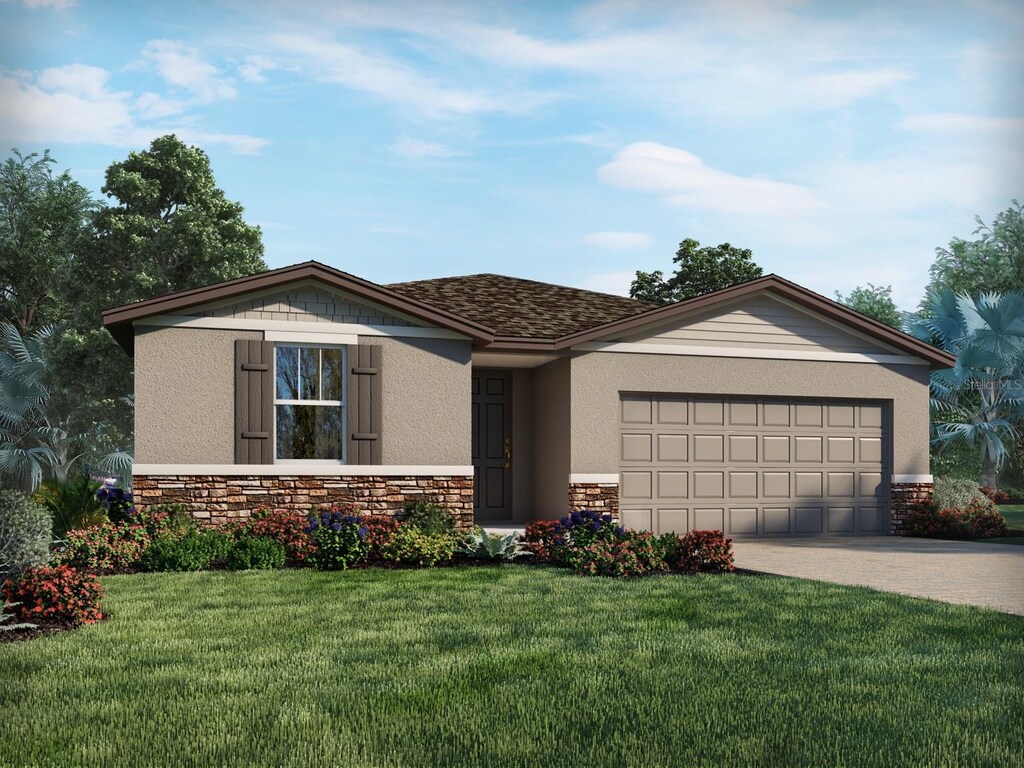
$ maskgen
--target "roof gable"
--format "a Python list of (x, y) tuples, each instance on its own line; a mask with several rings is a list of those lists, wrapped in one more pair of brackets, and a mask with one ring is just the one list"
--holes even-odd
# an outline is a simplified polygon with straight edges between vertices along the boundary
[(613, 335), (608, 338), (622, 341), (715, 348), (813, 352), (818, 351), (863, 354), (899, 354), (900, 350), (842, 324), (827, 319), (812, 311), (793, 304), (772, 293), (765, 291), (746, 296), (734, 301), (692, 314), (687, 314), (653, 328)]
[(241, 301), (231, 300), (207, 304), (185, 310), (188, 316), (313, 322), (348, 323), (381, 326), (419, 326), (423, 323), (379, 304), (362, 300), (351, 294), (330, 289), (314, 280), (256, 294), (247, 294)]
[(188, 310), (208, 304), (233, 300), (244, 301), (247, 295), (313, 281), (329, 289), (333, 289), (393, 310), (415, 319), (460, 333), (478, 342), (487, 343), (493, 340), (494, 332), (485, 325), (430, 305), (416, 299), (311, 260), (301, 264), (172, 294), (107, 310), (102, 314), (104, 325), (122, 347), (131, 353), (133, 346), (133, 321), (162, 314), (185, 314)]
[(767, 276), (735, 285), (725, 289), (654, 309), (643, 313), (564, 336), (555, 341), (554, 349), (568, 349), (583, 343), (621, 338), (630, 333), (642, 333), (690, 319), (694, 319), (739, 300), (759, 294), (765, 295), (811, 313), (850, 333), (927, 361), (934, 367), (949, 367), (955, 364), (955, 356), (796, 284), (774, 275)]

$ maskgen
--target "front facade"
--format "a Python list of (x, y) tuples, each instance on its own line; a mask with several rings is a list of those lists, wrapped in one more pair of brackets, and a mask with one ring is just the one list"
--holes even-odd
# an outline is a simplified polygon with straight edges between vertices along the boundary
[(897, 531), (904, 506), (928, 493), (928, 375), (931, 368), (953, 364), (950, 356), (773, 275), (661, 309), (620, 297), (489, 275), (379, 286), (313, 262), (106, 311), (104, 323), (135, 361), (136, 417), (135, 496), (140, 504), (184, 502), (198, 519), (221, 523), (263, 507), (298, 508), (352, 501), (368, 513), (393, 513), (419, 498), (451, 508), (463, 525), (559, 518), (571, 509), (594, 508), (618, 515), (626, 525), (660, 531), (716, 528), (740, 536), (864, 534)]

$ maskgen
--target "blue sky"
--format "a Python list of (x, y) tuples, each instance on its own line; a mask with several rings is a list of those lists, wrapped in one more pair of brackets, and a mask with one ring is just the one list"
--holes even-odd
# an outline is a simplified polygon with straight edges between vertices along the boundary
[(263, 229), (267, 261), (273, 268), (313, 258), (380, 283), (486, 271), (625, 293), (634, 270), (668, 269), (678, 242), (686, 237), (751, 248), (761, 266), (827, 295), (868, 282), (892, 285), (900, 306), (916, 306), (936, 247), (973, 231), (975, 213), (987, 220), (1024, 194), (1024, 5), (1012, 0), (847, 3), (737, 0), (563, 3), (411, 2), (101, 2), (57, 0), (0, 0), (0, 145), (29, 151), (47, 148), (79, 181), (98, 192), (106, 166), (169, 131), (208, 151), (219, 183)]

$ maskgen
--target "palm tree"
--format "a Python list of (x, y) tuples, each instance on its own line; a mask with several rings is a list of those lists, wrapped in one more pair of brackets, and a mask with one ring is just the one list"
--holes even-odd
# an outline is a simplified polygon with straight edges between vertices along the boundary
[(1021, 434), (1015, 425), (1024, 417), (1024, 292), (1012, 291), (1003, 294), (985, 293), (975, 298), (958, 294), (947, 288), (930, 287), (922, 304), (920, 314), (906, 316), (905, 327), (908, 333), (937, 345), (957, 356), (956, 366), (933, 372), (931, 378), (932, 441), (940, 446), (960, 443), (979, 447), (981, 452), (981, 484), (995, 489), (997, 472)]
[(46, 366), (42, 354), (43, 345), (52, 334), (52, 327), (45, 327), (28, 338), (23, 338), (17, 328), (9, 323), (1, 323), (0, 328), (0, 340), (4, 349), (0, 352), (0, 482), (31, 493), (41, 483), (45, 469), (53, 468), (58, 461), (52, 445), (67, 439), (67, 435), (60, 429), (51, 425), (46, 417), (45, 408), (49, 393), (42, 381)]

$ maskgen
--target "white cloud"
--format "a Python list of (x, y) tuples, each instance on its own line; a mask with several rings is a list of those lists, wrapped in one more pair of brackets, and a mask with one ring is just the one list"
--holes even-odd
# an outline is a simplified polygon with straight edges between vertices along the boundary
[(587, 244), (610, 250), (634, 250), (649, 247), (653, 241), (649, 234), (638, 232), (608, 231), (588, 233), (584, 239)]
[(317, 79), (374, 95), (422, 115), (436, 117), (493, 113), (519, 114), (529, 112), (551, 98), (543, 95), (523, 93), (492, 94), (484, 91), (445, 87), (400, 61), (369, 55), (352, 46), (314, 35), (290, 33), (271, 36), (271, 44), (281, 51), (293, 56)]
[(578, 287), (590, 290), (624, 296), (628, 296), (631, 283), (635, 277), (635, 272), (623, 271), (619, 272), (613, 272), (599, 273), (588, 276), (578, 283)]
[(401, 135), (390, 147), (391, 151), (402, 156), (410, 158), (451, 158), (459, 156), (464, 156), (466, 152), (454, 149), (442, 144), (425, 141)]
[(264, 71), (272, 70), (277, 68), (277, 63), (268, 57), (259, 55), (248, 55), (243, 58), (242, 63), (238, 65), (237, 70), (240, 77), (247, 82), (252, 83), (259, 83), (266, 82), (267, 78), (263, 74)]
[(825, 204), (810, 191), (797, 185), (753, 177), (736, 175), (707, 166), (696, 156), (684, 150), (652, 142), (637, 142), (626, 147), (615, 155), (612, 161), (598, 170), (599, 179), (619, 188), (659, 193), (669, 205), (685, 208), (709, 210), (732, 214), (759, 216), (800, 216), (822, 209)]
[(972, 134), (1005, 133), (1024, 135), (1024, 118), (999, 117), (964, 113), (933, 113), (908, 116), (898, 123), (898, 128), (917, 133), (939, 133)]
[[(176, 133), (184, 140), (204, 145), (222, 145), (234, 153), (251, 154), (259, 151), (268, 142), (255, 136), (207, 131), (197, 127), (194, 119), (181, 115), (185, 105), (150, 92), (137, 96), (127, 91), (114, 91), (109, 87), (110, 72), (80, 63), (41, 70), (34, 78), (30, 73), (0, 74), (0, 101), (5, 107), (0, 113), (0, 139), (17, 142), (89, 143), (107, 146), (132, 147), (144, 145), (161, 134)], [(176, 122), (150, 122), (177, 114)]]
[(45, 9), (47, 8), (59, 11), (63, 11), (77, 4), (75, 0), (22, 0), (24, 6), (30, 9)]
[(163, 79), (170, 85), (188, 92), (200, 103), (209, 103), (217, 100), (233, 98), (236, 94), (232, 79), (225, 77), (220, 69), (207, 62), (197, 49), (172, 40), (151, 40), (142, 50), (142, 59), (154, 67)]

